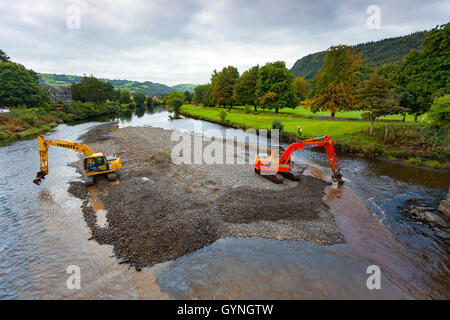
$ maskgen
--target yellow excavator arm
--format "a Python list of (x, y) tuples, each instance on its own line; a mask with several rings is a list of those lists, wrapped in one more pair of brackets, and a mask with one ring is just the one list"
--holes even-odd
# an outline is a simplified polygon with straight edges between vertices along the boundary
[(92, 150), (89, 146), (82, 144), (72, 142), (59, 139), (51, 140), (45, 140), (44, 136), (39, 136), (38, 139), (39, 145), (40, 167), (40, 172), (38, 172), (35, 180), (32, 181), (36, 184), (39, 184), (43, 178), (49, 173), (48, 166), (48, 146), (54, 146), (69, 149), (75, 150), (79, 152), (83, 153), (87, 156), (93, 154)]

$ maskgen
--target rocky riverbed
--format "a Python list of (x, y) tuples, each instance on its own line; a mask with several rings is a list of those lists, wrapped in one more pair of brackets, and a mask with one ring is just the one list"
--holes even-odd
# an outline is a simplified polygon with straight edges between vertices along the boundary
[[(91, 197), (81, 180), (70, 183), (69, 190), (71, 194), (84, 200), (83, 209), (85, 219), (92, 232), (92, 239), (100, 243), (113, 245), (116, 257), (122, 262), (130, 264), (138, 269), (173, 259), (193, 252), (221, 238), (234, 237), (254, 237), (313, 242), (324, 245), (329, 245), (344, 242), (344, 238), (335, 223), (334, 216), (322, 200), (327, 182), (308, 176), (303, 176), (299, 182), (285, 181), (280, 186), (255, 174), (251, 163), (254, 156), (248, 148), (243, 156), (248, 164), (178, 164), (174, 164), (171, 157), (172, 148), (178, 143), (171, 141), (172, 131), (155, 128), (126, 128), (115, 130), (113, 124), (105, 124), (96, 127), (80, 138), (94, 150), (120, 155), (123, 167), (119, 172), (119, 183), (113, 184), (104, 179), (96, 182), (95, 192), (106, 210), (106, 225), (100, 226), (98, 222), (99, 218), (92, 205)], [(73, 165), (81, 170), (81, 159)], [(234, 142), (222, 141), (224, 148)], [(203, 148), (210, 143), (202, 141)], [(186, 140), (193, 137), (185, 134)], [(297, 172), (306, 169), (297, 167)]]

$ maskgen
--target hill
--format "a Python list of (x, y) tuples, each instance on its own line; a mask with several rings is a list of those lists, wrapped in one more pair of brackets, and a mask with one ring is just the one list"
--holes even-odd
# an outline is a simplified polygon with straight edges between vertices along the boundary
[[(185, 92), (187, 90), (192, 92), (197, 85), (191, 84), (182, 84), (171, 87), (160, 83), (154, 83), (149, 81), (143, 82), (125, 80), (121, 80), (99, 79), (102, 81), (111, 83), (116, 88), (123, 90), (127, 90), (133, 93), (141, 92), (146, 95), (160, 95), (164, 93), (169, 93), (174, 90)], [(40, 84), (48, 86), (59, 86), (68, 87), (75, 83), (81, 82), (82, 76), (73, 75), (55, 74), (39, 74)]]
[(180, 84), (178, 85), (172, 86), (172, 89), (182, 92), (189, 91), (192, 93), (194, 92), (195, 87), (199, 86), (195, 84)]
[[(397, 63), (402, 59), (413, 49), (421, 50), (423, 46), (423, 41), (428, 32), (427, 31), (423, 31), (404, 36), (360, 44), (352, 46), (355, 50), (363, 52), (363, 58), (367, 61), (363, 64), (370, 67), (380, 66), (384, 64)], [(321, 69), (326, 52), (320, 52), (308, 55), (296, 61), (291, 70), (294, 76), (294, 77), (301, 76), (308, 80), (314, 78), (317, 72)]]

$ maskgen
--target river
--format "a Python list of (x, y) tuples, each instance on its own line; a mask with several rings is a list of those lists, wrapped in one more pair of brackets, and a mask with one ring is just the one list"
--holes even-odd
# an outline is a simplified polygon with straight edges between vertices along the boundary
[[(362, 299), (403, 298), (407, 299), (450, 298), (448, 241), (431, 229), (404, 216), (398, 208), (410, 199), (420, 199), (436, 204), (445, 196), (450, 180), (450, 175), (388, 162), (338, 156), (346, 183), (342, 190), (328, 190), (324, 199), (335, 215), (336, 222), (346, 238), (346, 243), (332, 246), (264, 239), (222, 239), (192, 254), (145, 269), (141, 273), (117, 263), (110, 246), (102, 246), (89, 240), (90, 232), (83, 219), (79, 200), (67, 194), (68, 181), (80, 179), (79, 174), (69, 164), (80, 157), (74, 152), (53, 148), (49, 151), (50, 173), (40, 188), (31, 183), (39, 167), (37, 140), (17, 141), (0, 149), (0, 299), (165, 299), (258, 298), (263, 299), (358, 298)], [(200, 133), (208, 129), (226, 130), (222, 126), (204, 121), (185, 118), (174, 119), (168, 111), (157, 110), (150, 112), (135, 112), (117, 118), (120, 126), (149, 126)], [(330, 174), (325, 153), (302, 150), (294, 154), (293, 161), (309, 164), (307, 173), (320, 178)], [(76, 141), (79, 136), (101, 121), (73, 125), (60, 125), (48, 137)], [(382, 277), (380, 290), (369, 290), (366, 285), (368, 265), (380, 266)], [(65, 284), (70, 275), (65, 270), (72, 265), (80, 266), (82, 290), (69, 290)]]

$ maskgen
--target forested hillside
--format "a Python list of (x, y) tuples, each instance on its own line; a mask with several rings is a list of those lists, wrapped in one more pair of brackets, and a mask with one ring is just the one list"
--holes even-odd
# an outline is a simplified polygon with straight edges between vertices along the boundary
[[(359, 44), (352, 47), (358, 51), (363, 51), (363, 58), (366, 60), (365, 65), (372, 67), (380, 66), (384, 64), (395, 63), (401, 60), (409, 53), (411, 49), (423, 49), (423, 41), (428, 32), (426, 31), (414, 33), (406, 36)], [(291, 71), (295, 77), (300, 76), (308, 80), (313, 78), (320, 69), (321, 69), (326, 52), (324, 51), (305, 56), (297, 61), (292, 68)]]
[[(197, 85), (191, 84), (182, 84), (171, 87), (160, 83), (155, 83), (148, 81), (144, 82), (140, 82), (124, 80), (119, 80), (99, 79), (102, 81), (111, 83), (114, 87), (120, 89), (129, 91), (133, 93), (141, 92), (146, 95), (160, 95), (164, 93), (169, 93), (174, 90), (181, 91), (183, 92), (187, 90), (192, 92)], [(67, 75), (47, 74), (39, 74), (39, 80), (41, 85), (52, 86), (65, 86), (67, 87), (82, 80), (82, 76)]]

